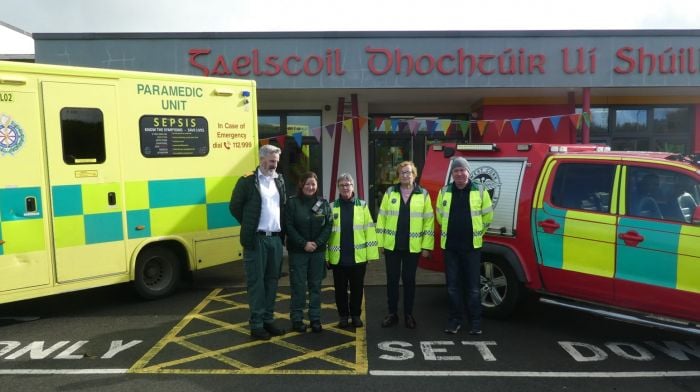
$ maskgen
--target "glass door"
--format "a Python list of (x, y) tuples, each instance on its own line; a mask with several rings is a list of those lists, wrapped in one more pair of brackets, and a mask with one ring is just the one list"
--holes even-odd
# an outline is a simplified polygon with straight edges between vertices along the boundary
[(398, 183), (398, 178), (396, 174), (396, 167), (400, 162), (413, 159), (412, 140), (411, 135), (381, 134), (374, 134), (370, 133), (370, 140), (369, 171), (368, 169), (369, 181), (368, 203), (375, 220), (383, 195), (389, 186)]

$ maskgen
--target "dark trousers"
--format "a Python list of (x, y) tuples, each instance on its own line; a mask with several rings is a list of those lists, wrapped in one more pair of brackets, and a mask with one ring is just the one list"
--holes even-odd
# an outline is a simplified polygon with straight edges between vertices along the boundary
[(268, 237), (256, 234), (257, 248), (253, 250), (244, 248), (243, 257), (246, 276), (248, 297), (250, 312), (250, 325), (251, 329), (261, 328), (264, 323), (272, 323), (274, 319), (274, 308), (281, 269), (282, 255), (282, 244), (279, 236)]
[(456, 251), (444, 250), (445, 273), (449, 302), (449, 320), (456, 321), (461, 324), (466, 310), (468, 320), (472, 329), (481, 329), (481, 309), (480, 286), (480, 257), (481, 251), (472, 249), (467, 251)]
[(308, 290), (308, 317), (310, 321), (319, 321), (321, 313), (321, 282), (325, 278), (326, 272), (325, 256), (323, 252), (311, 253), (303, 253), (289, 252), (290, 278), (291, 291), (290, 318), (292, 322), (299, 322), (303, 321), (303, 314), (307, 301), (307, 288)]
[[(366, 263), (361, 263), (350, 266), (344, 266), (336, 265), (333, 269), (333, 275), (336, 304), (340, 317), (345, 317), (352, 316), (359, 317), (361, 314), (361, 309), (363, 297), (364, 280), (366, 269)], [(350, 292), (348, 299), (348, 287)]]
[(387, 281), (387, 289), (388, 309), (390, 314), (395, 314), (398, 312), (399, 290), (399, 279), (403, 284), (403, 309), (404, 315), (411, 315), (415, 298), (416, 274), (419, 257), (419, 253), (411, 253), (408, 251), (396, 251), (384, 250)]

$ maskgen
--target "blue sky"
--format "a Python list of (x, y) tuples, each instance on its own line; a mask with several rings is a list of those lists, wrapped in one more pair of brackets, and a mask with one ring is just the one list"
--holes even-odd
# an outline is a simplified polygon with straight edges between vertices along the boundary
[(488, 1), (455, 0), (355, 0), (344, 2), (330, 2), (326, 0), (306, 0), (299, 2), (284, 0), (208, 0), (204, 2), (185, 0), (4, 0), (0, 18), (0, 54), (22, 54), (33, 53), (33, 41), (29, 37), (6, 28), (2, 24), (11, 25), (29, 32), (115, 32), (192, 31), (339, 31), (436, 30), (554, 30), (617, 29), (700, 29), (700, 8), (695, 0), (588, 0), (576, 2), (557, 0), (510, 0)]

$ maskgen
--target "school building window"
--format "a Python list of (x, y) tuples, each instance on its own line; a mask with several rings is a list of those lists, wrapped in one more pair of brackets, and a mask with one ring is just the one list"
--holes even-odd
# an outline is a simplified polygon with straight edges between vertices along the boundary
[[(685, 153), (689, 152), (692, 140), (693, 112), (689, 106), (629, 106), (611, 105), (613, 106), (592, 107), (590, 127), (591, 142), (609, 144), (614, 150), (631, 150), (638, 151), (647, 150)], [(577, 112), (581, 113), (581, 108), (577, 108)]]

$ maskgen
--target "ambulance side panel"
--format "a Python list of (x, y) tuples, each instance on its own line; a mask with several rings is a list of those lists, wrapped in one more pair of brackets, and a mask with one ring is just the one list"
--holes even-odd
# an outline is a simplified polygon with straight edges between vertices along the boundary
[(31, 76), (2, 72), (3, 82), (13, 79), (14, 83), (0, 83), (0, 296), (12, 296), (12, 292), (20, 292), (49, 286), (52, 282), (52, 270), (50, 259), (46, 184), (45, 180), (46, 168), (39, 97), (37, 91), (37, 80)]
[(231, 216), (228, 207), (232, 190), (239, 178), (253, 169), (257, 163), (257, 110), (254, 97), (255, 87), (252, 82), (210, 78), (204, 82), (184, 78), (142, 79), (125, 78), (120, 81), (121, 93), (119, 103), (123, 130), (121, 137), (125, 191), (127, 252), (133, 266), (140, 250), (149, 244), (161, 241), (175, 241), (177, 251), (191, 261), (188, 269), (195, 270), (241, 259), (242, 251), (239, 241), (240, 224)]

